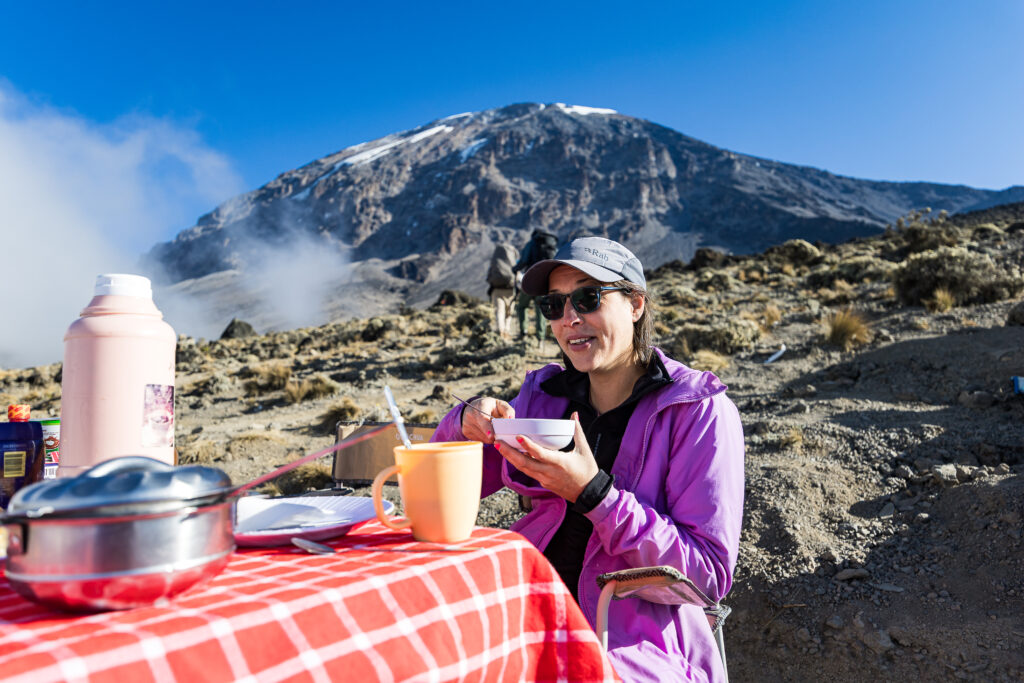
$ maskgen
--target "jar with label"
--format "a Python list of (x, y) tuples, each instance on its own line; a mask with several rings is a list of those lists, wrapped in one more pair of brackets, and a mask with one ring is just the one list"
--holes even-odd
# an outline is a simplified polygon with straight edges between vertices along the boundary
[(41, 423), (30, 420), (30, 405), (9, 405), (8, 410), (8, 422), (0, 424), (0, 457), (2, 457), (2, 477), (0, 477), (0, 508), (5, 509), (14, 493), (25, 485), (38, 481), (41, 477), (43, 461), (43, 436)]

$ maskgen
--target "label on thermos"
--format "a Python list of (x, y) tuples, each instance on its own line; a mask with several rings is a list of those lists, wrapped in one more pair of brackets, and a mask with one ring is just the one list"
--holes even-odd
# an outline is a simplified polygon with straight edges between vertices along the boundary
[(174, 447), (174, 385), (147, 384), (144, 391), (143, 406), (142, 447)]

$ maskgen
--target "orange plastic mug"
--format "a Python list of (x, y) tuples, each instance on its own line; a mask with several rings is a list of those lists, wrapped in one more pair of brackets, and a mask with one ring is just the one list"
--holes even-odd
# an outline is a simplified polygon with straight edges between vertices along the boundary
[[(457, 542), (469, 538), (478, 514), (482, 474), (482, 443), (475, 441), (414, 444), (411, 448), (400, 446), (394, 448), (396, 465), (384, 469), (376, 477), (372, 486), (372, 494), (377, 518), (387, 527), (397, 530), (411, 528), (414, 538), (420, 541), (443, 543)], [(385, 481), (396, 472), (406, 517), (393, 520), (388, 517), (383, 508), (382, 489)]]

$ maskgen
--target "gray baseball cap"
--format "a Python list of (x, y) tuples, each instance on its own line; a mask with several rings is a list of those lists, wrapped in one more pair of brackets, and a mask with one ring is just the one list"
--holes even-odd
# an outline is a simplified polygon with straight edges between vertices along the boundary
[(554, 258), (537, 262), (525, 272), (521, 288), (523, 292), (530, 296), (546, 294), (548, 290), (548, 278), (551, 271), (560, 265), (567, 265), (575, 268), (601, 282), (607, 283), (623, 280), (631, 282), (646, 290), (646, 283), (641, 262), (635, 255), (620, 243), (602, 237), (585, 237), (573, 240), (559, 248)]

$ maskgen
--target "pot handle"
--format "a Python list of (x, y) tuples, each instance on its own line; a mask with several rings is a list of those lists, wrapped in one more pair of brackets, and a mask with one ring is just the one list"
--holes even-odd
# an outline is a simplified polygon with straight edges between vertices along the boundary
[(20, 555), (26, 553), (28, 549), (28, 537), (29, 525), (16, 520), (17, 518), (4, 516), (0, 518), (0, 524), (6, 527), (12, 527), (15, 529), (8, 529), (8, 535), (6, 553), (8, 559), (12, 556)]
[(102, 462), (83, 472), (80, 476), (96, 478), (119, 472), (140, 471), (171, 471), (177, 469), (173, 466), (155, 459), (143, 456), (124, 456)]

